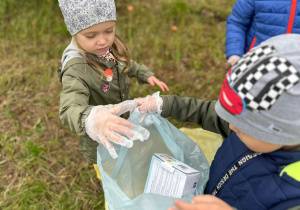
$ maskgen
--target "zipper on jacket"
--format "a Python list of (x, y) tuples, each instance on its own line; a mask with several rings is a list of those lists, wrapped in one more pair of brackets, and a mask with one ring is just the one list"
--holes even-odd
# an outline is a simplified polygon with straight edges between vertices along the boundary
[(252, 49), (256, 41), (256, 37), (254, 37), (251, 44), (249, 49), (248, 52)]
[(119, 73), (120, 75), (119, 70), (118, 63), (116, 60), (116, 69), (117, 75), (118, 85), (120, 89), (120, 91), (119, 92), (121, 101), (124, 101), (122, 97), (122, 90), (120, 82), (120, 77)]
[[(288, 28), (287, 26), (287, 31), (286, 33), (288, 34), (292, 32), (293, 24), (296, 10), (297, 4), (297, 0), (292, 0), (291, 7), (290, 15), (289, 19)], [(256, 41), (256, 37), (254, 37), (251, 44), (249, 49), (248, 52), (252, 49)]]
[(293, 25), (295, 14), (297, 4), (297, 0), (292, 0), (291, 7), (290, 16), (288, 26), (286, 34), (287, 32), (287, 34), (291, 33), (293, 26)]

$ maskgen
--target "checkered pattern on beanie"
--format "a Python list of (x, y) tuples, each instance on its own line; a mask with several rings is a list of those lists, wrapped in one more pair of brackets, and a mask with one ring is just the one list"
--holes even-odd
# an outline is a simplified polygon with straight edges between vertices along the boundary
[(235, 63), (233, 67), (236, 70), (232, 73), (231, 77), (231, 81), (233, 82), (238, 78), (240, 74), (247, 70), (248, 70), (248, 68), (264, 57), (270, 54), (275, 52), (275, 48), (272, 46), (265, 45), (267, 46), (263, 46), (254, 48)]
[[(299, 82), (300, 74), (296, 69), (287, 59), (278, 57), (272, 57), (263, 59), (259, 62), (257, 66), (254, 70), (247, 74), (239, 81), (234, 86), (240, 96), (244, 99), (246, 103), (248, 108), (256, 110), (267, 110), (275, 103), (276, 99), (280, 96), (283, 91), (287, 90), (292, 87)], [(268, 85), (268, 82), (264, 88), (267, 91), (262, 91), (261, 94), (254, 97), (251, 93), (251, 88), (265, 75), (270, 72), (275, 70), (278, 74), (277, 78), (272, 79), (273, 83), (272, 85)]]
[(218, 116), (234, 126), (241, 131), (252, 137), (265, 142), (281, 145), (293, 145), (300, 144), (300, 113), (299, 109), (300, 97), (300, 34), (285, 34), (273, 37), (263, 42), (258, 46), (247, 53), (228, 71), (227, 76), (224, 80), (219, 99), (215, 107)]

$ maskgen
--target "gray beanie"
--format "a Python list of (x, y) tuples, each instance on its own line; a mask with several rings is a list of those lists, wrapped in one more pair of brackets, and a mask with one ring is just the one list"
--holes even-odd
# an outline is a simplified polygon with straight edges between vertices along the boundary
[(59, 0), (59, 6), (62, 12), (66, 26), (71, 35), (75, 35), (80, 31), (94, 25), (99, 23), (113, 20), (116, 21), (116, 9), (114, 0)]
[(220, 92), (220, 97), (215, 108), (219, 116), (243, 132), (257, 139), (274, 144), (285, 145), (293, 145), (300, 144), (300, 42), (300, 35), (296, 34), (284, 34), (266, 40), (246, 54), (236, 63), (232, 67), (227, 74)]

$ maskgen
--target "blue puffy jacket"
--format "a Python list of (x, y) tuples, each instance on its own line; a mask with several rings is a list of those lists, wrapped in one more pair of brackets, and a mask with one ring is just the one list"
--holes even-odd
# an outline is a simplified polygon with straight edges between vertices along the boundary
[(294, 0), (237, 0), (237, 1), (232, 10), (232, 14), (228, 17), (226, 33), (226, 57), (228, 58), (232, 55), (242, 56), (250, 49), (271, 37), (286, 33), (296, 33), (300, 34), (300, 1)]

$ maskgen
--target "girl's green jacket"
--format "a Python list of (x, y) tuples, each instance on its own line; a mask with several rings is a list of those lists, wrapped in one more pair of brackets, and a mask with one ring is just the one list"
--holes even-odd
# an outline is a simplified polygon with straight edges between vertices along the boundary
[[(60, 108), (59, 112), (62, 123), (70, 127), (70, 129), (80, 137), (80, 149), (84, 157), (88, 158), (93, 164), (97, 163), (96, 155), (98, 143), (89, 138), (85, 131), (85, 120), (93, 106), (100, 105), (116, 104), (126, 100), (130, 99), (129, 89), (130, 85), (129, 77), (136, 77), (139, 84), (147, 83), (147, 79), (154, 74), (150, 70), (149, 68), (132, 61), (128, 73), (123, 72), (125, 65), (121, 62), (107, 61), (101, 58), (95, 56), (95, 60), (99, 63), (104, 70), (110, 68), (113, 73), (113, 79), (109, 84), (104, 77), (102, 78), (100, 73), (89, 65), (86, 62), (83, 57), (75, 57), (70, 59), (63, 67), (63, 69), (58, 69), (58, 75), (59, 79), (62, 83), (62, 92), (60, 96)], [(127, 118), (129, 114), (121, 116)]]

